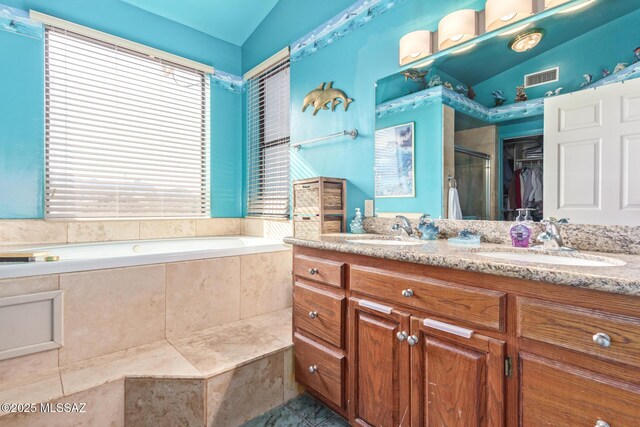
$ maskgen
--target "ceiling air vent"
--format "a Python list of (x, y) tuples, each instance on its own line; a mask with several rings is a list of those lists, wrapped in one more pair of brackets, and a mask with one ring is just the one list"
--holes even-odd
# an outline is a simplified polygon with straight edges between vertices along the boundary
[(559, 79), (559, 67), (550, 69), (531, 74), (525, 75), (524, 80), (525, 89), (526, 88), (537, 86), (553, 82), (557, 82)]

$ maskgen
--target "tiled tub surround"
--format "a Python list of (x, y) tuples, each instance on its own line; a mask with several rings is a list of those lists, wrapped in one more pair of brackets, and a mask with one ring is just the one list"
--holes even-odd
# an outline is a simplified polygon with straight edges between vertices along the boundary
[(291, 220), (252, 218), (211, 218), (209, 219), (121, 220), (96, 221), (92, 220), (75, 220), (71, 221), (57, 220), (0, 220), (0, 245), (57, 244), (152, 239), (198, 237), (244, 235), (279, 239), (292, 234)]
[(371, 244), (349, 243), (351, 239), (383, 238), (387, 236), (336, 234), (322, 236), (316, 239), (304, 239), (286, 238), (285, 242), (299, 246), (393, 260), (488, 274), (576, 287), (615, 293), (640, 296), (640, 255), (591, 253), (580, 252), (576, 254), (552, 254), (562, 256), (593, 257), (597, 260), (610, 261), (619, 264), (611, 267), (592, 267), (542, 264), (529, 262), (522, 262), (488, 258), (481, 256), (476, 252), (503, 251), (529, 251), (491, 243), (483, 243), (481, 247), (463, 247), (451, 245), (445, 240), (427, 241), (420, 245), (402, 246), (387, 246)]
[[(561, 233), (565, 244), (581, 251), (629, 254), (640, 255), (640, 226), (616, 226), (573, 224), (561, 225)], [(456, 236), (462, 229), (467, 229), (475, 233), (481, 234), (483, 242), (505, 245), (511, 245), (509, 231), (514, 223), (501, 221), (462, 221), (443, 219), (435, 219), (435, 224), (440, 228), (440, 238), (444, 239)], [(386, 213), (384, 217), (364, 218), (364, 228), (367, 233), (390, 235), (400, 235), (402, 230), (395, 231), (390, 228), (398, 221), (393, 216)], [(532, 233), (534, 237), (544, 231), (544, 226), (539, 223), (532, 223)], [(414, 227), (417, 227), (419, 214), (402, 214), (409, 217)]]
[(297, 395), (299, 391), (293, 379), (291, 345), (291, 252), (287, 249), (274, 252), (83, 272), (0, 280), (0, 298), (61, 289), (64, 293), (64, 346), (58, 349), (0, 361), (0, 402), (19, 403), (60, 402), (87, 402), (86, 414), (0, 414), (0, 425), (116, 425), (124, 425), (125, 413), (129, 425), (148, 425), (151, 420), (160, 418), (166, 409), (162, 403), (170, 394), (175, 413), (166, 416), (175, 421), (189, 415), (201, 421), (190, 425), (203, 425), (207, 417), (212, 425), (226, 426), (243, 423)]

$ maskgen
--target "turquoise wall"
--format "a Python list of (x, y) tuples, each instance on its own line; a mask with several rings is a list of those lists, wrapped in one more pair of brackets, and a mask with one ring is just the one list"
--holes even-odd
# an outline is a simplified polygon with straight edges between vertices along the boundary
[[(0, 30), (0, 78), (3, 96), (0, 105), (0, 218), (41, 218), (44, 214), (43, 202), (44, 144), (43, 42)], [(64, 0), (50, 1), (0, 0), (4, 4), (25, 10), (33, 9), (219, 68), (224, 71), (236, 74), (241, 74), (241, 48), (157, 16), (118, 0)], [(242, 130), (243, 103), (241, 95), (212, 88), (211, 107), (211, 170), (212, 217), (242, 217), (242, 193), (243, 189), (242, 160), (243, 141)]]
[(640, 10), (622, 17), (535, 57), (497, 75), (475, 86), (477, 97), (476, 101), (491, 107), (494, 103), (491, 93), (498, 89), (503, 90), (510, 104), (515, 96), (515, 87), (523, 84), (524, 75), (560, 66), (560, 81), (527, 89), (527, 93), (530, 99), (543, 97), (546, 92), (560, 87), (564, 87), (563, 93), (579, 90), (585, 74), (592, 74), (595, 82), (602, 77), (601, 71), (605, 68), (612, 72), (619, 62), (633, 63), (633, 51), (640, 44), (639, 35)]
[(381, 212), (412, 212), (427, 213), (436, 219), (443, 214), (442, 209), (443, 145), (443, 103), (440, 101), (409, 111), (393, 114), (376, 121), (376, 130), (407, 123), (414, 122), (414, 134), (415, 197), (411, 198), (382, 198), (376, 199), (376, 207)]

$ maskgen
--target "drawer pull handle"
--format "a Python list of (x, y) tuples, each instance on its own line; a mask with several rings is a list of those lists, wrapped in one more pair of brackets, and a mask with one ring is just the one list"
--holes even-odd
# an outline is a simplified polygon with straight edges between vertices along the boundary
[(309, 312), (308, 316), (310, 317), (308, 318), (314, 319), (318, 317), (318, 312), (314, 311), (310, 311), (312, 312)]
[(402, 291), (402, 296), (408, 298), (414, 296), (414, 291), (411, 289), (407, 289)]
[(414, 335), (407, 337), (407, 341), (410, 346), (413, 346), (417, 344), (418, 342), (418, 337)]
[(317, 365), (311, 365), (313, 366), (309, 366), (308, 371), (309, 369), (309, 373), (314, 374), (318, 371), (318, 369)]
[[(593, 337), (593, 342), (600, 346), (607, 348), (611, 346), (611, 340), (610, 336), (604, 333), (596, 333)], [(600, 427), (602, 426), (598, 426), (596, 427)]]
[(610, 427), (609, 423), (606, 422), (602, 420), (598, 420), (595, 425), (594, 427)]
[(317, 268), (313, 268), (309, 269), (309, 275), (314, 275), (318, 274), (319, 270)]
[(402, 331), (397, 333), (397, 337), (398, 341), (402, 342), (406, 340), (408, 338), (408, 334), (406, 331)]
[(460, 327), (446, 323), (431, 319), (426, 319), (422, 322), (424, 326), (430, 328), (449, 333), (458, 336), (469, 339), (474, 336), (474, 331), (472, 330)]

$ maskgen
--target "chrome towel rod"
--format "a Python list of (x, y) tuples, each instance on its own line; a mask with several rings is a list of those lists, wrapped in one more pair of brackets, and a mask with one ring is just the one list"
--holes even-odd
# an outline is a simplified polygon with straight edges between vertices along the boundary
[(291, 147), (296, 149), (296, 151), (299, 151), (303, 145), (309, 144), (334, 138), (342, 136), (347, 136), (347, 135), (351, 137), (351, 139), (355, 139), (358, 137), (359, 133), (357, 129), (350, 130), (344, 130), (340, 132), (322, 137), (312, 139), (305, 141), (296, 143), (291, 145)]

